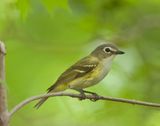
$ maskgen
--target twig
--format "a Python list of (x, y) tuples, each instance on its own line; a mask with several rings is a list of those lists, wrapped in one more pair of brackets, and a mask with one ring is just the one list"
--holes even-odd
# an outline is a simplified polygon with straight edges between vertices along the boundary
[[(151, 107), (156, 107), (160, 108), (160, 104), (158, 103), (147, 102), (135, 100), (126, 99), (122, 98), (117, 98), (106, 96), (101, 96), (87, 95), (86, 94), (85, 99), (96, 100), (105, 100), (117, 102), (126, 103), (130, 104), (139, 105)], [(81, 98), (83, 97), (79, 94), (67, 93), (63, 92), (59, 92), (57, 93), (53, 93), (40, 95), (31, 97), (23, 101), (14, 107), (10, 112), (10, 119), (13, 115), (13, 114), (19, 110), (26, 105), (33, 101), (46, 97), (64, 96), (68, 96), (74, 98)]]

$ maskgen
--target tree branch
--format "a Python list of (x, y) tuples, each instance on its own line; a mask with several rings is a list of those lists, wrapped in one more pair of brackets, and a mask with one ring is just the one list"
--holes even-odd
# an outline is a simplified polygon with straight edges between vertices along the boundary
[(7, 126), (8, 124), (8, 113), (6, 101), (7, 100), (6, 98), (6, 94), (5, 83), (4, 85), (5, 81), (5, 55), (6, 51), (5, 48), (4, 43), (0, 41), (0, 126)]
[[(116, 98), (107, 96), (103, 96), (97, 95), (99, 96), (90, 95), (86, 95), (84, 99), (95, 100), (95, 101), (98, 100), (106, 100), (111, 101), (124, 103), (136, 105), (139, 105), (151, 107), (155, 107), (160, 108), (160, 103), (145, 102), (143, 101), (133, 100), (121, 98)], [(67, 93), (63, 92), (60, 92), (56, 93), (44, 94), (40, 95), (31, 97), (23, 101), (14, 107), (10, 112), (10, 113), (9, 117), (11, 118), (15, 112), (16, 112), (26, 105), (33, 101), (46, 97), (64, 96), (68, 96), (74, 98), (84, 98), (79, 94)]]

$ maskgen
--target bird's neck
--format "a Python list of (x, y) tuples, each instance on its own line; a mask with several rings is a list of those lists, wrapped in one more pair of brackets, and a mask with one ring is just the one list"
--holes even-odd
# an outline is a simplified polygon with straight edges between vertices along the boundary
[(115, 58), (115, 55), (113, 55), (111, 56), (106, 58), (102, 60), (102, 64), (108, 69), (111, 67), (113, 59)]

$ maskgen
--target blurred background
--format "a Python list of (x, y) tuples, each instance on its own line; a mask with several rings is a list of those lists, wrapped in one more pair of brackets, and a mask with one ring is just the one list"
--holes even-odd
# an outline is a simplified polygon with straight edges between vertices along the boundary
[[(100, 43), (99, 39), (105, 39), (114, 43), (122, 50), (126, 52), (126, 54), (115, 59), (110, 73), (100, 84), (87, 89), (93, 91), (101, 95), (141, 100), (160, 103), (160, 16), (160, 0), (71, 0), (0, 0), (0, 40), (5, 41), (7, 49), (6, 64), (6, 68), (8, 99), (8, 105), (10, 109), (18, 103), (28, 97), (44, 93), (49, 86), (54, 83), (58, 76), (69, 66), (82, 57), (87, 55), (90, 51), (94, 49), (96, 45)], [(55, 125), (60, 126), (64, 126), (68, 125), (73, 126), (107, 126), (160, 126), (160, 113), (159, 109), (133, 105), (103, 101), (92, 102), (88, 100), (81, 101), (67, 97), (57, 97), (51, 98), (38, 110), (33, 109), (35, 102), (28, 105), (15, 114), (10, 123), (11, 126), (28, 126), (28, 124), (32, 126), (50, 126)]]

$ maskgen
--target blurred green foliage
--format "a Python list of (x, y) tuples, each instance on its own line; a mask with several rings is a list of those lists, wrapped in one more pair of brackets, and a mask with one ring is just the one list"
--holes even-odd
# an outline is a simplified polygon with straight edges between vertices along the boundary
[[(159, 75), (160, 67), (160, 0), (140, 0), (138, 1), (132, 0), (48, 0), (0, 0), (0, 39), (4, 41), (7, 47), (6, 66), (7, 83), (9, 103), (9, 108), (11, 108), (25, 98), (42, 93), (48, 88), (65, 69), (77, 60), (90, 52), (97, 43), (93, 40), (104, 38), (115, 43), (126, 52), (126, 54), (116, 58), (110, 73), (100, 84), (88, 89), (97, 92), (98, 94), (119, 97), (149, 101), (154, 102), (160, 102), (160, 73)], [(50, 98), (43, 107), (38, 110), (33, 109), (34, 102), (21, 110), (13, 117), (10, 123), (11, 126), (28, 126), (28, 124), (34, 126), (55, 125), (62, 126), (66, 125), (89, 126), (89, 125), (96, 126), (129, 126), (160, 126), (160, 112), (156, 109), (103, 101), (93, 102), (87, 100), (83, 101), (79, 101), (75, 99), (64, 97)]]

